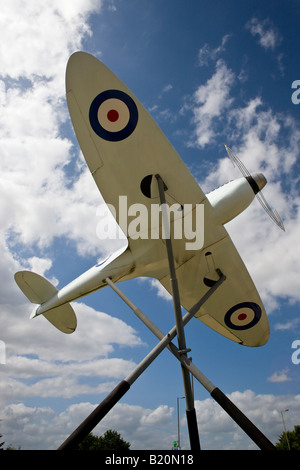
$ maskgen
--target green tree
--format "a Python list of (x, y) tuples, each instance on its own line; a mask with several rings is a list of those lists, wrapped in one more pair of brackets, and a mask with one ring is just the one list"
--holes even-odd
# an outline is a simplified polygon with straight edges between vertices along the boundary
[(300, 450), (300, 426), (295, 425), (293, 431), (290, 431), (284, 432), (280, 435), (278, 443), (275, 445), (278, 450)]
[(113, 430), (107, 430), (103, 436), (96, 436), (91, 433), (86, 436), (78, 446), (78, 450), (99, 450), (118, 451), (122, 451), (129, 450), (131, 444), (123, 439), (120, 434)]

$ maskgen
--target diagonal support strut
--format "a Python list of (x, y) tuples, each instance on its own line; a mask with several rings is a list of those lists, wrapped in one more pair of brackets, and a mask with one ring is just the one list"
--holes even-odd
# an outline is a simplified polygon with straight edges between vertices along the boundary
[[(217, 387), (186, 357), (182, 357), (178, 348), (171, 341), (167, 347), (172, 353), (181, 363), (199, 382), (210, 394), (211, 396), (254, 442), (262, 450), (276, 450), (275, 446), (267, 438), (236, 406), (221, 390)], [(158, 339), (162, 339), (164, 335), (159, 329), (139, 308), (135, 306), (117, 286), (108, 278), (105, 280), (120, 297), (133, 311), (136, 315), (152, 332)], [(209, 290), (190, 310), (183, 318), (183, 327), (194, 316), (201, 307), (227, 278), (218, 270), (216, 270), (220, 278)], [(176, 336), (176, 328), (174, 327), (169, 333), (172, 338)]]
[[(213, 399), (218, 403), (257, 445), (261, 450), (276, 450), (275, 446), (264, 436), (261, 432), (230, 400), (227, 396), (206, 377), (188, 358), (184, 357), (180, 354), (178, 349), (171, 341), (176, 335), (176, 326), (165, 336), (154, 323), (137, 307), (131, 302), (109, 278), (106, 278), (107, 283), (133, 311), (137, 316), (155, 335), (158, 339), (163, 340), (170, 351), (210, 394)], [(131, 372), (127, 378), (121, 381), (112, 391), (94, 410), (73, 432), (61, 445), (57, 450), (73, 450), (89, 432), (91, 432), (94, 428), (126, 393), (130, 388), (133, 383), (141, 374), (145, 370), (146, 362), (151, 363), (159, 353), (158, 349), (163, 346), (158, 346)], [(218, 272), (220, 278), (216, 283), (183, 317), (183, 325), (185, 326), (188, 322), (197, 312), (206, 301), (218, 288), (226, 278), (222, 273)]]
[[(142, 321), (160, 340), (160, 341), (130, 374), (115, 387), (112, 391), (93, 411), (72, 433), (60, 446), (57, 450), (74, 450), (86, 435), (93, 430), (96, 425), (100, 422), (113, 407), (125, 394), (129, 390), (131, 386), (137, 379), (163, 350), (170, 345), (171, 350), (181, 363), (192, 372), (194, 365), (183, 355), (181, 355), (175, 345), (171, 341), (175, 338), (177, 331), (175, 326), (165, 335), (155, 326), (153, 322), (122, 293), (108, 277), (106, 281), (113, 289), (127, 304)], [(205, 302), (213, 293), (224, 280), (224, 275), (194, 306), (190, 311), (185, 314), (182, 320), (184, 326), (193, 318), (195, 314)], [(202, 380), (202, 383), (210, 392), (214, 387), (199, 370), (198, 380)]]

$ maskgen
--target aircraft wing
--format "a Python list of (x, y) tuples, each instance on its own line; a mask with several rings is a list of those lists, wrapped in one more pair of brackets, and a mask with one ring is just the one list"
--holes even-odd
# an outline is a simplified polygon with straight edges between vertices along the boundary
[[(270, 332), (268, 319), (262, 302), (254, 284), (242, 260), (225, 228), (223, 227), (225, 237), (199, 251), (191, 258), (176, 269), (182, 307), (188, 310), (205, 294), (218, 278), (216, 271), (217, 267), (226, 276), (226, 280), (218, 288), (215, 292), (205, 303), (195, 316), (208, 326), (224, 336), (234, 341), (247, 346), (262, 346), (268, 341)], [(164, 276), (160, 281), (165, 288), (170, 292), (170, 284), (168, 276)]]
[(122, 226), (119, 210), (119, 195), (127, 196), (127, 206), (141, 203), (150, 210), (151, 203), (159, 202), (157, 184), (153, 175), (158, 174), (167, 182), (168, 188), (166, 196), (168, 204), (183, 203), (199, 204), (205, 199), (205, 195), (179, 156), (155, 122), (139, 101), (115, 74), (96, 58), (84, 52), (76, 52), (69, 59), (66, 74), (66, 90), (68, 107), (77, 138), (89, 168), (105, 202), (115, 207), (117, 223)]

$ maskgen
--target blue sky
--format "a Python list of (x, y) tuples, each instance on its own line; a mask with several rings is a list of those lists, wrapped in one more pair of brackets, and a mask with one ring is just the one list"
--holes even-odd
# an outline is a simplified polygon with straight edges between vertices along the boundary
[[(74, 304), (78, 319), (78, 329), (72, 336), (64, 336), (41, 318), (29, 321), (31, 306), (14, 283), (13, 273), (21, 269), (31, 269), (45, 276), (61, 288), (115, 248), (114, 240), (99, 240), (96, 235), (97, 209), (102, 200), (82, 157), (72, 129), (65, 98), (64, 77), (68, 57), (76, 50), (83, 50), (97, 56), (121, 78), (153, 116), (206, 193), (240, 175), (226, 157), (225, 143), (234, 150), (251, 172), (263, 171), (268, 181), (264, 194), (270, 205), (278, 210), (286, 227), (285, 234), (275, 226), (256, 201), (227, 228), (257, 286), (268, 312), (271, 334), (269, 343), (258, 349), (242, 347), (220, 336), (195, 319), (186, 327), (186, 337), (195, 364), (275, 443), (282, 430), (280, 410), (290, 409), (284, 415), (287, 428), (292, 429), (300, 421), (299, 364), (294, 364), (292, 342), (300, 340), (299, 239), (300, 232), (299, 143), (299, 105), (292, 103), (292, 82), (300, 80), (299, 59), (299, 1), (239, 1), (119, 0), (73, 0), (34, 2), (11, 0), (3, 8), (0, 20), (0, 57), (1, 223), (1, 320), (0, 339), (6, 346), (5, 364), (0, 364), (0, 431), (6, 443), (26, 449), (55, 449), (111, 390), (158, 342), (110, 289), (103, 289)], [(176, 399), (183, 395), (180, 366), (168, 351), (164, 351), (95, 430), (99, 435), (109, 428), (116, 429), (136, 449), (169, 449), (177, 435)], [(256, 447), (219, 408), (200, 384), (194, 381), (196, 406), (201, 444), (204, 449), (251, 449)], [(121, 288), (165, 333), (174, 325), (172, 302), (152, 280), (135, 280), (121, 284)], [(183, 399), (180, 403), (182, 448), (189, 449)]]

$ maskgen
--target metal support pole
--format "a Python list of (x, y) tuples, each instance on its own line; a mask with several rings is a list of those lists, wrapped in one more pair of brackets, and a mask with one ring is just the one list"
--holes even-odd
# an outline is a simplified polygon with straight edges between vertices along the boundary
[[(170, 231), (170, 227), (168, 223), (168, 218), (166, 212), (165, 185), (161, 177), (157, 173), (156, 177), (158, 184), (162, 213), (163, 224), (166, 236), (166, 244), (169, 266), (172, 295), (177, 333), (179, 350), (182, 351), (182, 355), (186, 357), (187, 350), (185, 336), (182, 319), (182, 314), (179, 290), (175, 267)], [(186, 413), (190, 440), (191, 450), (200, 450), (200, 442), (194, 404), (194, 399), (191, 384), (190, 375), (187, 369), (182, 366), (181, 367), (186, 400)]]
[[(181, 363), (199, 382), (210, 394), (211, 396), (224, 410), (240, 427), (257, 445), (262, 450), (276, 450), (275, 446), (260, 431), (236, 406), (228, 397), (205, 376), (186, 356), (182, 356), (178, 348), (171, 342), (167, 347), (172, 353)], [(107, 277), (106, 281), (121, 298), (133, 311), (142, 322), (154, 333), (157, 338), (161, 339), (164, 335), (159, 329), (139, 308), (135, 306), (117, 286)], [(224, 281), (227, 278), (217, 270), (220, 278), (201, 299), (197, 302), (183, 318), (183, 327), (188, 322), (191, 317), (195, 315), (200, 308), (205, 302), (218, 288)], [(175, 326), (169, 333), (170, 337), (175, 337), (176, 333)]]
[(75, 450), (79, 444), (94, 428), (106, 415), (113, 407), (123, 396), (130, 389), (130, 385), (123, 379), (112, 391), (93, 411), (72, 433), (60, 446), (57, 450)]
[[(177, 331), (175, 325), (167, 335), (170, 339), (170, 341), (167, 347), (172, 353), (181, 363), (204, 387), (210, 394), (213, 391), (215, 387), (187, 357), (186, 355), (182, 355), (179, 350), (171, 340), (175, 338)], [(109, 278), (104, 279), (107, 283), (132, 310), (135, 314), (152, 332), (161, 341), (165, 336), (163, 332), (137, 307), (133, 303)], [(201, 307), (214, 293), (226, 278), (223, 274), (219, 272), (220, 278), (198, 302), (183, 316), (182, 321), (184, 327), (195, 315)]]
[[(275, 450), (274, 446), (222, 392), (186, 357), (181, 355), (177, 347), (171, 341), (176, 335), (176, 326), (165, 336), (144, 313), (131, 302), (109, 278), (105, 280), (152, 332), (160, 339), (168, 338), (170, 342), (166, 342), (167, 346), (173, 354), (181, 363), (203, 386), (219, 404), (235, 421), (256, 444), (263, 450)], [(145, 359), (127, 378), (119, 383), (115, 388), (95, 409), (61, 445), (57, 450), (73, 450), (81, 441), (106, 415), (113, 407), (125, 394), (130, 389), (130, 385), (136, 380), (145, 368)], [(220, 273), (221, 277), (216, 283), (192, 308), (183, 318), (183, 326), (187, 323), (226, 278)], [(155, 357), (159, 354), (156, 348)], [(148, 357), (148, 365), (150, 364)]]
[[(162, 351), (166, 347), (168, 346), (177, 333), (176, 327), (173, 327), (167, 335), (162, 334), (159, 329), (155, 327), (156, 335), (159, 337), (160, 341), (130, 374), (122, 381), (114, 389), (95, 409), (73, 432), (61, 445), (57, 450), (74, 450), (81, 441), (104, 417), (123, 396), (130, 388), (130, 387)], [(187, 312), (183, 319), (183, 323), (184, 325), (191, 320), (196, 312), (207, 299), (210, 295), (205, 295), (195, 306), (195, 308), (189, 312)], [(180, 361), (184, 361), (185, 357), (182, 356), (174, 345), (176, 356)], [(146, 315), (142, 314), (144, 323), (150, 328), (151, 321), (146, 321)], [(116, 290), (116, 287), (108, 277), (105, 281)], [(215, 286), (210, 289), (214, 290)]]
[(181, 397), (177, 397), (177, 423), (178, 439), (178, 449), (181, 450), (180, 439), (180, 424), (179, 407), (179, 401), (180, 399), (184, 399), (185, 397), (183, 396)]
[(59, 448), (58, 450), (74, 450), (81, 441), (104, 417), (123, 396), (129, 390), (131, 386), (137, 379), (147, 368), (168, 344), (173, 337), (167, 334), (162, 339), (152, 350), (126, 378), (116, 386), (114, 390), (109, 394), (83, 422), (64, 442)]

